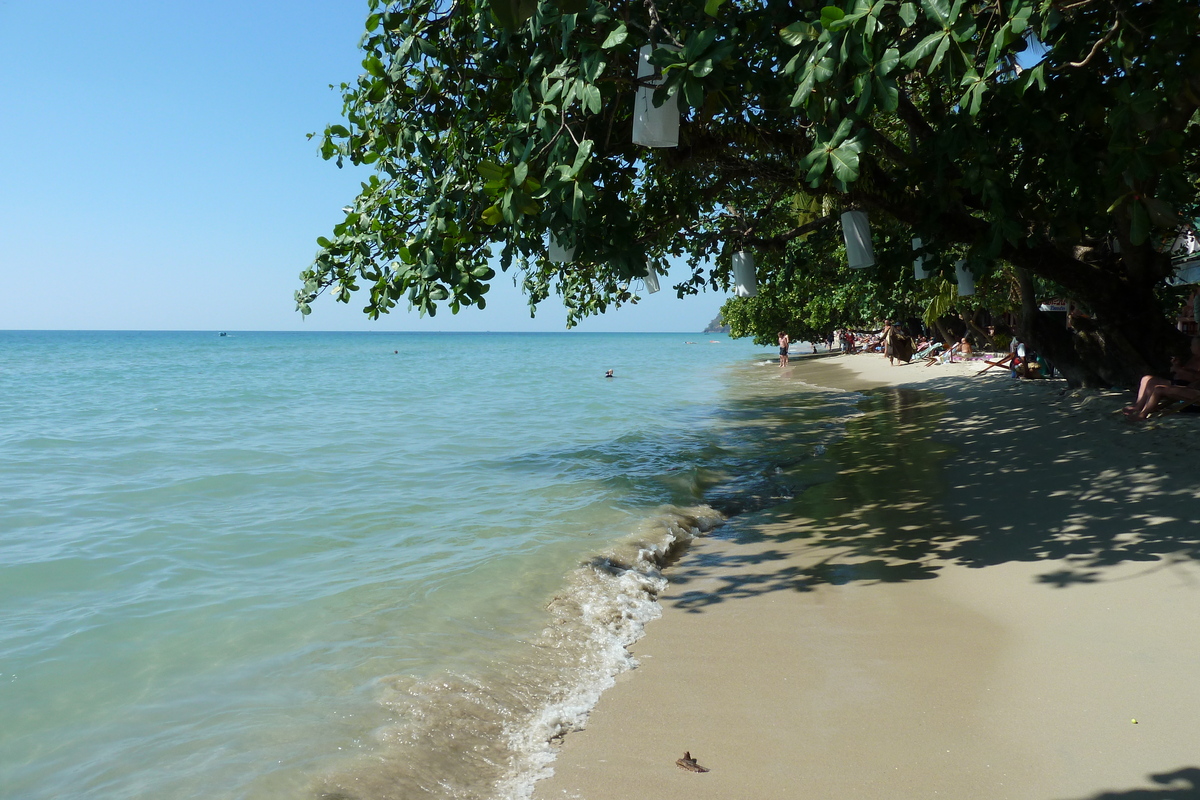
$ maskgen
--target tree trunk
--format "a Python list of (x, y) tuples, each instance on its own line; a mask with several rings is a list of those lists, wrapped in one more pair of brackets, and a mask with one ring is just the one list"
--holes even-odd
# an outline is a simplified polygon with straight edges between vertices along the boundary
[(1138, 285), (1108, 273), (1093, 274), (1087, 286), (1065, 287), (1074, 298), (1086, 304), (1093, 312), (1093, 318), (1074, 320), (1074, 330), (1064, 328), (1047, 314), (1039, 311), (1030, 271), (1017, 267), (1017, 273), (1022, 302), (1019, 336), (1047, 358), (1064, 376), (1071, 386), (1098, 387), (1135, 387), (1144, 374), (1167, 375), (1170, 355), (1186, 347), (1186, 338), (1167, 322), (1151, 285)]
[(994, 348), (995, 344), (991, 336), (979, 325), (977, 320), (981, 310), (980, 308), (976, 308), (969, 317), (960, 311), (959, 314), (968, 332), (975, 335), (979, 344), (984, 345), (990, 348)]

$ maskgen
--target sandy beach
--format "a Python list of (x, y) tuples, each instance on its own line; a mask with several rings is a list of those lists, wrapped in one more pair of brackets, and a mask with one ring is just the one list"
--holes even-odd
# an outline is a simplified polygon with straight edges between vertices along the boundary
[[(661, 597), (664, 612), (632, 650), (641, 663), (601, 697), (584, 730), (566, 736), (551, 777), (537, 785), (534, 797), (627, 800), (631, 798), (997, 798), (1061, 800), (1200, 798), (1200, 525), (1200, 494), (1195, 469), (1200, 419), (1184, 414), (1135, 428), (1121, 420), (1122, 393), (1071, 392), (1062, 381), (1015, 381), (1000, 369), (978, 377), (979, 364), (892, 367), (877, 354), (796, 359), (782, 379), (866, 393), (842, 440), (821, 456), (837, 464), (837, 477), (772, 508), (733, 517), (726, 526), (701, 539), (666, 573), (671, 585)], [(700, 775), (675, 766), (685, 750), (711, 771)]]

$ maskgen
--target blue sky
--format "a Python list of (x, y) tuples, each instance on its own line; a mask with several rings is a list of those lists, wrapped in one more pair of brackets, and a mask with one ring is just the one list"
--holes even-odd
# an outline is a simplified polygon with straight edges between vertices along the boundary
[[(531, 321), (522, 294), (502, 275), (488, 296), (489, 308), (422, 319), (402, 309), (374, 323), (361, 314), (362, 303), (319, 302), (306, 322), (292, 308), (297, 276), (316, 252), (315, 237), (327, 234), (365, 175), (322, 161), (305, 135), (339, 119), (340, 101), (328, 85), (350, 80), (362, 71), (357, 46), (367, 12), (365, 2), (294, 0), (288, 3), (202, 2), (190, 6), (158, 0), (62, 5), (30, 0), (0, 0), (0, 279), (0, 329), (449, 330), (563, 330), (565, 315), (560, 305), (547, 301)], [(725, 296), (711, 293), (679, 301), (664, 283), (664, 290), (643, 302), (583, 323), (579, 330), (698, 331), (714, 317)]]

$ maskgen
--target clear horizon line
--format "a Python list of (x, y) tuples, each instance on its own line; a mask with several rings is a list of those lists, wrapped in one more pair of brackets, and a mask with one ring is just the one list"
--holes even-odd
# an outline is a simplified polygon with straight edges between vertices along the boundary
[(378, 335), (393, 334), (502, 334), (557, 335), (564, 334), (579, 335), (628, 334), (703, 334), (706, 331), (686, 330), (661, 331), (649, 330), (593, 331), (563, 330), (559, 331), (497, 330), (468, 330), (464, 331), (448, 330), (423, 331), (417, 330), (350, 330), (328, 329), (299, 330), (289, 329), (192, 328), (180, 329), (142, 328), (15, 328), (13, 329), (0, 329), (0, 333), (42, 332), (131, 333), (291, 333), (299, 334), (320, 333), (336, 333)]

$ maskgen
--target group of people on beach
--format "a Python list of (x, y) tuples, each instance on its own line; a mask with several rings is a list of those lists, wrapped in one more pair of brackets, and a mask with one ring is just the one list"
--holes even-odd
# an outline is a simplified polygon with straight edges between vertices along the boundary
[[(841, 352), (849, 354), (859, 352), (882, 353), (894, 366), (896, 359), (908, 364), (915, 357), (932, 362), (934, 358), (953, 361), (956, 354), (966, 360), (973, 358), (974, 348), (965, 335), (948, 348), (934, 337), (924, 333), (913, 338), (890, 320), (886, 320), (881, 331), (856, 334), (848, 330), (837, 331), (825, 340), (829, 351), (833, 352), (836, 339), (840, 340)], [(1172, 358), (1169, 378), (1146, 374), (1141, 380), (1134, 402), (1123, 409), (1124, 416), (1131, 421), (1145, 420), (1152, 412), (1174, 408), (1185, 413), (1200, 413), (1200, 335), (1191, 337), (1190, 354), (1187, 358)], [(1053, 369), (1049, 363), (1015, 336), (1008, 341), (1008, 355), (987, 362), (991, 366), (1008, 367), (1014, 377), (1045, 377), (1053, 374)], [(781, 366), (786, 366), (787, 334), (780, 332)], [(988, 327), (989, 339), (996, 338), (996, 328)]]
[[(1053, 368), (1045, 359), (1011, 334), (1008, 328), (990, 324), (976, 331), (978, 342), (989, 346), (994, 354), (998, 349), (1002, 355), (977, 354), (977, 345), (970, 340), (970, 329), (951, 336), (945, 331), (936, 331), (910, 321), (909, 327), (889, 319), (877, 330), (834, 329), (823, 340), (829, 353), (838, 350), (844, 354), (879, 353), (887, 357), (892, 365), (917, 361), (927, 364), (952, 363), (958, 360), (990, 359), (987, 369), (997, 366), (1008, 368), (1014, 378), (1034, 378), (1053, 376)], [(789, 334), (779, 330), (778, 337), (780, 367), (788, 366), (791, 341)], [(909, 329), (918, 331), (910, 335)]]

